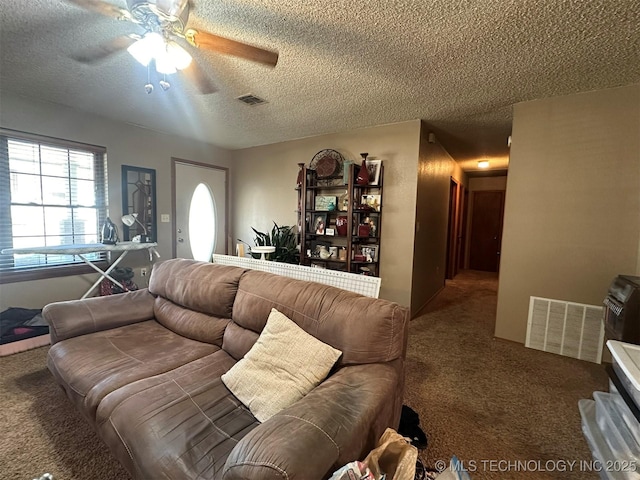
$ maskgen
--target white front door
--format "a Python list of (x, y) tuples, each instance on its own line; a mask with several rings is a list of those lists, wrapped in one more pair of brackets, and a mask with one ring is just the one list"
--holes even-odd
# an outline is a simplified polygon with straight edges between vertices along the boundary
[(210, 261), (212, 253), (227, 254), (227, 185), (228, 169), (184, 160), (172, 159), (174, 174), (174, 182), (173, 189), (175, 193), (174, 229), (174, 246), (173, 253), (176, 258), (186, 258), (206, 261)]

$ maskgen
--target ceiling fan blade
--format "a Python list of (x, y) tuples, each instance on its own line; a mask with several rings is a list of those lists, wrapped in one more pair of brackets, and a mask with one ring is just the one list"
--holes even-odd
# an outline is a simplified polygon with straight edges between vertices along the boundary
[(185, 32), (185, 37), (192, 45), (197, 47), (243, 58), (275, 67), (278, 60), (278, 54), (277, 52), (264, 49), (226, 38), (207, 32), (190, 29)]
[(187, 68), (182, 71), (190, 82), (196, 86), (201, 94), (208, 94), (215, 93), (217, 89), (211, 80), (206, 75), (195, 59), (192, 59), (191, 64)]
[(139, 37), (135, 35), (126, 35), (117, 37), (108, 42), (92, 47), (83, 50), (75, 54), (71, 55), (71, 58), (81, 63), (88, 64), (95, 64), (121, 51), (125, 50), (139, 39)]
[(99, 0), (66, 0), (66, 2), (76, 5), (87, 10), (120, 20), (132, 20), (130, 13), (126, 10), (110, 3)]

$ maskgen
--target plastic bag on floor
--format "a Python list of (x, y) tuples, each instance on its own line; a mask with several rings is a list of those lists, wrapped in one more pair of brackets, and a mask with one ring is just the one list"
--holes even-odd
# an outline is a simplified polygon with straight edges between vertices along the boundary
[(458, 458), (454, 455), (450, 462), (449, 468), (440, 473), (436, 478), (438, 480), (472, 480), (468, 473), (463, 467)]
[(357, 461), (355, 462), (351, 462), (341, 468), (333, 473), (329, 480), (376, 480), (364, 463)]
[(365, 459), (364, 462), (373, 474), (376, 480), (414, 480), (415, 475), (418, 452), (417, 448), (408, 443), (401, 435), (391, 428), (387, 428), (379, 440), (375, 449), (370, 452)]

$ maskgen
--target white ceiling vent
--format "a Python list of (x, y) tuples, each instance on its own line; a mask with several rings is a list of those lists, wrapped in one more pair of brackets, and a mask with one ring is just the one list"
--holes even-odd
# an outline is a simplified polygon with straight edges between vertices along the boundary
[(238, 96), (238, 100), (248, 105), (253, 106), (262, 104), (267, 103), (266, 100), (263, 99), (255, 95), (251, 94), (247, 94), (239, 97)]
[(601, 363), (604, 334), (604, 325), (602, 321), (603, 307), (575, 303), (531, 296), (530, 300), (526, 342), (526, 347), (597, 363)]

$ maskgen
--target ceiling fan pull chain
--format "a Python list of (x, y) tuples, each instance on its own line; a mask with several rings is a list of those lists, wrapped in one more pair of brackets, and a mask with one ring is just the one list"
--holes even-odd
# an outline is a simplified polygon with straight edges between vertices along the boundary
[(163, 90), (166, 91), (170, 88), (171, 85), (170, 84), (166, 79), (166, 74), (163, 75), (164, 78), (159, 83)]
[(147, 94), (151, 94), (153, 92), (154, 88), (150, 81), (150, 62), (147, 66), (147, 83), (144, 87)]

